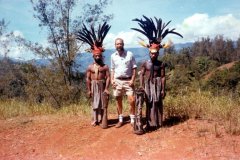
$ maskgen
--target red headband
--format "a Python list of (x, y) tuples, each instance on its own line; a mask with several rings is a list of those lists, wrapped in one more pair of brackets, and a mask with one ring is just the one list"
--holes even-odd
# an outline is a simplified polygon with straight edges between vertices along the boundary
[(151, 53), (155, 53), (159, 51), (161, 46), (160, 44), (152, 43), (149, 48), (149, 50)]
[(92, 51), (93, 55), (98, 54), (102, 54), (103, 51), (104, 53), (104, 48), (100, 47), (98, 47), (95, 45), (94, 44), (94, 49), (92, 49)]

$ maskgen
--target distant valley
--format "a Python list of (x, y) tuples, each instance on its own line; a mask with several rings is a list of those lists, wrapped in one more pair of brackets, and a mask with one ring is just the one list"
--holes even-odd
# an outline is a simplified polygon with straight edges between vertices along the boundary
[[(79, 53), (77, 56), (75, 62), (77, 67), (78, 66), (80, 67), (76, 68), (77, 70), (81, 72), (85, 72), (86, 69), (89, 64), (93, 63), (92, 53)], [(145, 60), (149, 59), (148, 53), (148, 49), (146, 48), (141, 47), (137, 48), (129, 48), (125, 49), (131, 51), (134, 55), (137, 63), (140, 63), (144, 61)], [(33, 59), (26, 62), (33, 63), (38, 66), (44, 66), (50, 64), (50, 60), (48, 59)], [(103, 53), (104, 57), (104, 62), (108, 65), (110, 66), (110, 58), (112, 53), (116, 51), (113, 49), (108, 49)], [(182, 44), (175, 44), (174, 46), (176, 50), (180, 50), (180, 49), (192, 46), (192, 43), (186, 43)], [(20, 60), (12, 59), (15, 63), (16, 62)], [(160, 54), (162, 54), (161, 51)]]

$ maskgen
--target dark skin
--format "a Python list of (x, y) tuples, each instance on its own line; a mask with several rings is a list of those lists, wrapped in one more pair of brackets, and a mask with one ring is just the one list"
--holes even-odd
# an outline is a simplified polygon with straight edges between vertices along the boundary
[(162, 62), (158, 60), (159, 53), (158, 52), (154, 53), (151, 53), (150, 51), (149, 56), (150, 54), (151, 63), (147, 62), (144, 62), (141, 68), (140, 81), (140, 88), (143, 89), (144, 89), (144, 79), (150, 77), (151, 69), (152, 64), (154, 64), (153, 78), (160, 77), (161, 77), (161, 84), (162, 86), (161, 95), (164, 99), (165, 95), (165, 68), (163, 64), (162, 66)]
[[(92, 97), (91, 86), (91, 81), (94, 80), (105, 80), (106, 83), (104, 92), (108, 94), (109, 94), (109, 90), (108, 90), (110, 83), (110, 75), (109, 68), (105, 63), (104, 65), (103, 60), (102, 53), (98, 53), (100, 54), (94, 54), (93, 57), (95, 62), (92, 64), (88, 66), (86, 74), (87, 75), (86, 78), (87, 84), (88, 96), (91, 97)], [(99, 66), (99, 72), (97, 78), (95, 75), (95, 71), (94, 66), (95, 64), (98, 68)]]

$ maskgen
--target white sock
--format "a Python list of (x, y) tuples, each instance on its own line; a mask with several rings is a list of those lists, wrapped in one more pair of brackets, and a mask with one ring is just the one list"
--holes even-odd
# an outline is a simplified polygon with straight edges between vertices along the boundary
[(123, 122), (123, 115), (121, 113), (119, 116), (119, 122)]
[(131, 113), (130, 118), (130, 122), (133, 123), (135, 122), (135, 115), (132, 115)]

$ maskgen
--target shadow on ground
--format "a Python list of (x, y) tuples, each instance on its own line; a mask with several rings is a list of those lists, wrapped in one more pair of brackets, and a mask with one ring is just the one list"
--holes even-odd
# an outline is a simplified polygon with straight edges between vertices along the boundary
[[(167, 118), (163, 121), (163, 127), (171, 127), (175, 125), (179, 125), (177, 124), (182, 123), (188, 120), (190, 118), (187, 116), (171, 116)], [(118, 123), (118, 119), (117, 118), (115, 119), (109, 119), (108, 121), (108, 125), (110, 128), (114, 126)], [(130, 123), (130, 119), (129, 116), (125, 116), (124, 118), (123, 116), (123, 120), (124, 124), (122, 125), (125, 125), (129, 123)], [(144, 127), (146, 124), (146, 117), (142, 117), (142, 123)]]
[(176, 125), (180, 123), (182, 123), (188, 120), (190, 118), (187, 116), (171, 116), (167, 118), (163, 121), (163, 127), (170, 127)]

